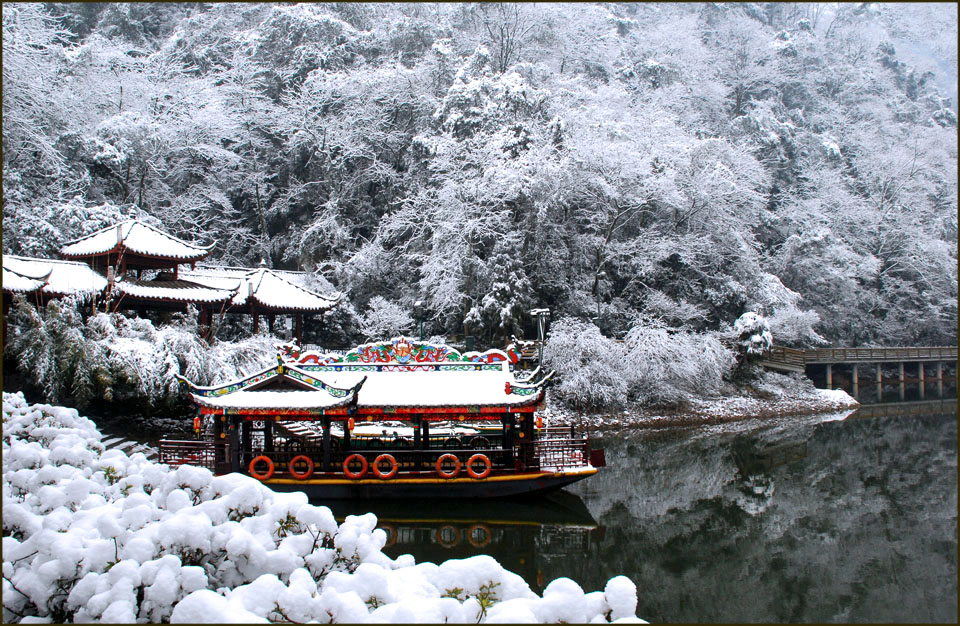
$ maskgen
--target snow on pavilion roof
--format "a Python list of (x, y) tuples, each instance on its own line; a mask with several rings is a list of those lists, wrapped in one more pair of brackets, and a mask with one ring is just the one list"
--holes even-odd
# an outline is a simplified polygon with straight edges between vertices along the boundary
[[(357, 409), (448, 409), (452, 412), (490, 407), (512, 408), (534, 404), (542, 400), (544, 388), (552, 373), (536, 382), (530, 383), (516, 379), (509, 366), (516, 361), (516, 355), (497, 350), (461, 353), (447, 346), (416, 342), (400, 337), (390, 341), (363, 345), (343, 355), (321, 355), (311, 352), (300, 355), (296, 348), (286, 349), (285, 360), (277, 367), (330, 388), (355, 390)], [(207, 396), (197, 397), (194, 390), (190, 395), (198, 405), (228, 409), (257, 409), (283, 401), (287, 409), (295, 409), (314, 402), (313, 391), (284, 391), (282, 398), (271, 396), (258, 397), (266, 391), (249, 390), (251, 378), (207, 389), (208, 395), (216, 393), (224, 397), (213, 401)]]
[(5, 264), (2, 270), (2, 280), (3, 290), (12, 293), (29, 293), (40, 289), (45, 285), (49, 273), (39, 278), (23, 275), (7, 268)]
[(73, 241), (62, 247), (61, 255), (77, 258), (112, 253), (118, 253), (121, 249), (149, 257), (179, 260), (183, 262), (194, 262), (207, 256), (215, 244), (200, 246), (179, 239), (137, 220), (128, 220)]
[(197, 303), (224, 303), (231, 299), (235, 296), (238, 286), (231, 289), (216, 288), (184, 280), (141, 280), (126, 276), (116, 281), (114, 288), (118, 293), (140, 299), (192, 302)]
[(81, 295), (86, 296), (102, 292), (107, 286), (107, 279), (93, 270), (85, 263), (70, 261), (40, 259), (10, 255), (2, 255), (4, 290), (8, 290), (8, 272), (19, 274), (20, 276), (37, 280), (44, 276), (41, 293), (52, 296)]
[(195, 270), (180, 272), (179, 276), (204, 285), (224, 289), (231, 289), (239, 284), (239, 288), (231, 302), (232, 306), (242, 306), (252, 304), (275, 311), (322, 312), (331, 309), (340, 301), (342, 294), (326, 296), (314, 292), (295, 283), (292, 276), (296, 273), (279, 271), (266, 268), (253, 269), (235, 268), (215, 268), (203, 267)]

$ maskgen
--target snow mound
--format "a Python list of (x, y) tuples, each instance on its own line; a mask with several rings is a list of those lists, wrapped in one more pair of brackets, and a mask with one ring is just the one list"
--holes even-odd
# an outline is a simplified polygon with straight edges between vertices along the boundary
[(215, 477), (206, 469), (184, 466), (174, 468), (150, 462), (141, 452), (129, 456), (120, 450), (105, 451), (95, 424), (72, 409), (26, 402), (22, 394), (3, 394), (3, 622), (8, 623), (93, 622), (152, 623), (261, 623), (265, 622), (374, 623), (511, 623), (636, 621), (637, 587), (626, 577), (611, 578), (604, 591), (587, 594), (574, 582), (564, 577), (551, 582), (541, 598), (515, 573), (505, 570), (493, 557), (482, 555), (440, 563), (416, 563), (408, 554), (392, 560), (382, 552), (387, 537), (373, 514), (349, 516), (339, 526), (327, 507), (310, 505), (303, 493), (276, 493), (250, 477), (236, 474)]

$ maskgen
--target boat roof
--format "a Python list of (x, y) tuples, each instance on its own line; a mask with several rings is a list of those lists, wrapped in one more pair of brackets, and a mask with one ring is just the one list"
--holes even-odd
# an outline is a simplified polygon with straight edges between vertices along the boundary
[[(312, 409), (321, 410), (338, 409), (346, 405), (309, 404), (317, 400), (327, 400), (302, 386), (291, 386), (284, 394), (261, 398), (258, 389), (265, 380), (283, 374), (298, 381), (340, 390), (353, 390), (354, 394), (350, 407), (360, 414), (381, 414), (387, 419), (397, 419), (401, 415), (421, 412), (453, 415), (470, 413), (470, 419), (477, 419), (476, 413), (499, 413), (538, 404), (542, 400), (545, 386), (553, 373), (535, 382), (518, 381), (510, 367), (517, 357), (500, 350), (462, 353), (446, 345), (423, 343), (400, 337), (389, 341), (365, 344), (341, 355), (310, 353), (301, 354), (295, 349), (282, 349), (276, 365), (244, 379), (210, 387), (200, 387), (182, 378), (194, 402), (208, 408), (241, 413), (264, 408), (297, 410)], [(329, 411), (331, 415), (347, 414), (347, 410)]]
[(127, 220), (72, 241), (61, 248), (61, 254), (66, 257), (79, 258), (126, 251), (152, 258), (178, 261), (187, 263), (199, 260), (207, 256), (215, 244), (203, 246), (184, 241), (138, 220)]

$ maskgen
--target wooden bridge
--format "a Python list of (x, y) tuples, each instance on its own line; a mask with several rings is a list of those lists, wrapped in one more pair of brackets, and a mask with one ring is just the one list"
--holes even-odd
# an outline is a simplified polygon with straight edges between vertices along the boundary
[(916, 363), (918, 377), (914, 380), (920, 385), (921, 399), (926, 381), (926, 364), (935, 364), (934, 377), (941, 395), (944, 376), (944, 363), (953, 366), (955, 375), (958, 355), (957, 346), (921, 347), (827, 348), (803, 350), (774, 346), (764, 356), (761, 363), (766, 368), (787, 371), (806, 372), (810, 365), (825, 365), (826, 387), (833, 389), (833, 368), (837, 365), (848, 365), (851, 369), (850, 375), (854, 398), (859, 395), (859, 372), (861, 365), (874, 364), (877, 395), (881, 396), (883, 364), (897, 363), (899, 367), (898, 381), (902, 398), (905, 381), (905, 363)]
[(823, 364), (827, 365), (840, 364), (906, 362), (957, 362), (958, 350), (956, 346), (938, 347), (852, 348), (826, 348), (805, 350), (774, 346), (763, 356), (762, 365), (769, 368), (791, 371), (804, 371), (809, 364)]

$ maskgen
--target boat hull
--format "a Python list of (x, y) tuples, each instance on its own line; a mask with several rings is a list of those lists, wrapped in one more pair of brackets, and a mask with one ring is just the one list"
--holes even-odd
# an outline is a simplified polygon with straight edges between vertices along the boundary
[(550, 472), (544, 471), (508, 474), (479, 479), (465, 478), (444, 479), (435, 477), (398, 477), (387, 480), (369, 478), (350, 480), (340, 475), (322, 476), (301, 480), (283, 478), (265, 480), (264, 484), (277, 491), (298, 491), (306, 493), (310, 499), (459, 498), (496, 498), (554, 491), (595, 474), (598, 470), (592, 466), (562, 471)]

